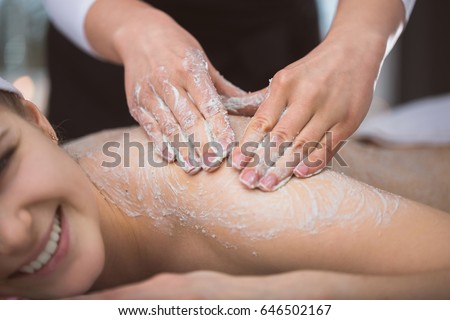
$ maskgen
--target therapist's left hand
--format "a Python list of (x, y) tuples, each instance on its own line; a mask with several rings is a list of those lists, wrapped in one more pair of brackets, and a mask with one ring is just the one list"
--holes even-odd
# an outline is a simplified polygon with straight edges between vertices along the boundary
[(383, 42), (366, 33), (360, 37), (346, 34), (341, 36), (335, 35), (326, 39), (308, 55), (275, 74), (269, 86), (267, 97), (261, 105), (252, 119), (239, 146), (232, 152), (232, 163), (235, 168), (242, 171), (240, 177), (241, 182), (249, 188), (259, 188), (265, 191), (275, 191), (282, 182), (293, 174), (300, 178), (306, 178), (320, 171), (334, 155), (342, 144), (358, 127), (367, 113), (373, 96), (374, 87), (384, 55), (385, 46)]

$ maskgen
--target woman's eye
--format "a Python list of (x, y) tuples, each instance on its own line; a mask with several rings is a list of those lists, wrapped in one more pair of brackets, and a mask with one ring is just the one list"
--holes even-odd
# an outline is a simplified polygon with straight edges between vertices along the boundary
[(7, 168), (9, 164), (11, 159), (13, 156), (16, 149), (17, 148), (13, 147), (6, 151), (0, 158), (0, 174), (2, 174)]

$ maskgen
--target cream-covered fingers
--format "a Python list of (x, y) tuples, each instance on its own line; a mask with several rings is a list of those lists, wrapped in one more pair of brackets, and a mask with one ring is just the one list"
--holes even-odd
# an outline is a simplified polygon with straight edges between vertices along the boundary
[(152, 112), (146, 109), (140, 101), (145, 100), (145, 105), (153, 104), (159, 108), (161, 108), (162, 101), (156, 94), (152, 88), (142, 89), (141, 85), (137, 85), (131, 102), (129, 102), (129, 107), (130, 113), (133, 117), (145, 131), (150, 140), (154, 145), (154, 149), (157, 154), (168, 161), (172, 163), (175, 159), (174, 151), (170, 145), (166, 136), (164, 136), (158, 122), (155, 118)]
[[(209, 130), (210, 136), (209, 142), (211, 143), (208, 149), (208, 159), (203, 156), (204, 164), (211, 171), (218, 168), (218, 164), (227, 156), (228, 150), (234, 141), (235, 136), (230, 124), (229, 118), (227, 112), (215, 87), (210, 74), (210, 65), (204, 53), (198, 49), (195, 49), (186, 51), (186, 55), (183, 61), (183, 66), (188, 76), (185, 84), (187, 91), (206, 121), (206, 128)], [(215, 161), (210, 160), (215, 157)]]

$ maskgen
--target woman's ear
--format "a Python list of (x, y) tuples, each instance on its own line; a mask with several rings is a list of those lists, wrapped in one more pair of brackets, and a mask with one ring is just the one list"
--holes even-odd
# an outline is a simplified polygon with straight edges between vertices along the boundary
[(27, 114), (31, 117), (30, 121), (31, 119), (39, 128), (55, 142), (58, 143), (58, 139), (56, 133), (46, 117), (42, 113), (36, 105), (30, 101), (26, 100), (22, 100), (22, 104), (23, 104), (27, 111)]

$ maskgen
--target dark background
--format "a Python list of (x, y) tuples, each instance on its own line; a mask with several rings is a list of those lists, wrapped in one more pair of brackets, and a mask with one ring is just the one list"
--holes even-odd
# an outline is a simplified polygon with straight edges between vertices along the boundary
[(399, 102), (403, 102), (422, 97), (450, 92), (450, 1), (446, 0), (417, 0), (416, 5), (410, 19), (409, 23), (398, 44), (400, 50), (399, 73)]

